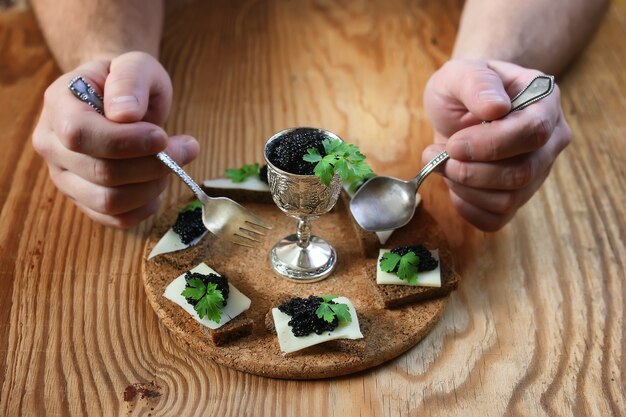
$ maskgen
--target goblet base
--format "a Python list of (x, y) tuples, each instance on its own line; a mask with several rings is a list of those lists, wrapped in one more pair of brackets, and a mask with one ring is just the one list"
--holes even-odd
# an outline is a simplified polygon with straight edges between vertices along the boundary
[(332, 246), (322, 239), (316, 236), (310, 236), (309, 245), (305, 248), (301, 248), (298, 244), (298, 236), (294, 234), (284, 238), (273, 247), (270, 253), (270, 262), (275, 272), (282, 277), (292, 281), (306, 283), (319, 281), (327, 277), (333, 270), (336, 264), (337, 259), (336, 252)]

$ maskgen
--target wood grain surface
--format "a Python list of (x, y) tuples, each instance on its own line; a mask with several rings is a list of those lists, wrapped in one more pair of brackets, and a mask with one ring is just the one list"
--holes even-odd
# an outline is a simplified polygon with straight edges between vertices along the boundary
[[(419, 345), (391, 362), (352, 376), (320, 381), (285, 381), (254, 376), (225, 368), (187, 349), (160, 324), (145, 296), (140, 271), (143, 245), (154, 218), (127, 232), (108, 229), (91, 222), (53, 187), (42, 159), (34, 153), (30, 140), (46, 86), (60, 75), (29, 11), (6, 10), (0, 13), (0, 404), (0, 416), (158, 415), (201, 416), (624, 416), (626, 407), (625, 273), (626, 177), (626, 98), (626, 2), (616, 0), (595, 39), (568, 72), (559, 79), (565, 112), (574, 133), (574, 142), (557, 161), (546, 184), (506, 228), (495, 234), (478, 233), (459, 219), (451, 207), (443, 182), (434, 176), (423, 185), (424, 204), (437, 217), (458, 260), (463, 281), (451, 298), (441, 320)], [(431, 131), (422, 106), (422, 92), (429, 75), (450, 56), (462, 1), (422, 1), (336, 2), (328, 1), (220, 1), (182, 4), (168, 13), (161, 58), (172, 77), (176, 95), (167, 131), (196, 135), (203, 144), (200, 156), (188, 169), (197, 179), (220, 176), (225, 169), (258, 159), (265, 139), (278, 130), (295, 125), (321, 126), (360, 146), (377, 172), (410, 178), (419, 168), (421, 151), (431, 140)], [(181, 182), (173, 180), (165, 198), (167, 204), (186, 192)]]

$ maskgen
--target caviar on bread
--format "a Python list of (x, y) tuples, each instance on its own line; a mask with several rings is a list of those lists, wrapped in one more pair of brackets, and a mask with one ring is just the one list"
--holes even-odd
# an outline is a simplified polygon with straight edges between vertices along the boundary
[(244, 312), (251, 306), (251, 300), (238, 290), (226, 277), (219, 274), (206, 264), (202, 263), (194, 268), (182, 274), (175, 279), (165, 288), (164, 297), (172, 301), (189, 314), (196, 321), (209, 329), (209, 335), (216, 345), (220, 345), (250, 334), (252, 330), (253, 321), (246, 317)]
[(274, 326), (281, 351), (285, 353), (291, 353), (318, 344), (337, 339), (359, 339), (363, 338), (354, 306), (348, 298), (344, 297), (312, 295), (306, 298), (293, 297), (287, 300), (271, 310)]
[(166, 232), (152, 249), (148, 257), (150, 259), (162, 254), (179, 251), (185, 249), (198, 243), (208, 232), (202, 221), (202, 210), (199, 200), (194, 200), (179, 211), (175, 222)]
[(377, 283), (382, 284), (412, 285), (433, 286), (441, 286), (440, 273), (437, 251), (430, 251), (422, 246), (415, 245), (411, 246), (402, 246), (389, 250), (381, 249), (377, 267)]

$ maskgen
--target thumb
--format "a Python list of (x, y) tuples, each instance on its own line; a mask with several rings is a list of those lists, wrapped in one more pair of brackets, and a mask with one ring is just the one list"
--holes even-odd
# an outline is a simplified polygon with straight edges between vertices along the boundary
[(506, 92), (502, 81), (498, 73), (491, 69), (483, 62), (477, 62), (475, 63), (468, 63), (464, 69), (466, 74), (465, 77), (458, 77), (463, 81), (458, 87), (458, 96), (467, 109), (475, 116), (482, 120), (494, 120), (503, 117), (510, 110), (510, 99)]
[(448, 62), (431, 77), (425, 89), (424, 100), (426, 109), (434, 123), (437, 130), (448, 136), (461, 129), (484, 120), (494, 120), (502, 117), (507, 114), (511, 105), (500, 75), (489, 67), (485, 61), (452, 60)]
[(166, 71), (156, 59), (150, 55), (142, 52), (131, 52), (119, 56), (111, 61), (110, 71), (104, 85), (104, 98), (105, 114), (108, 119), (115, 122), (126, 123), (140, 121), (147, 121), (162, 126), (167, 118), (171, 106), (172, 88), (170, 79)]

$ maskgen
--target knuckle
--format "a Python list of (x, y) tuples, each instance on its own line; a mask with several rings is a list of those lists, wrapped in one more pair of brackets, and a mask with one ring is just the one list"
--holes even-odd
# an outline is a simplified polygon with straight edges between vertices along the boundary
[(32, 142), (34, 150), (40, 155), (44, 157), (48, 155), (49, 150), (48, 141), (46, 135), (44, 134), (40, 125), (38, 125), (34, 131), (32, 137)]
[(545, 144), (551, 136), (554, 129), (553, 123), (545, 116), (538, 116), (531, 119), (529, 130), (530, 134), (529, 139), (533, 148), (533, 149), (537, 149)]
[(457, 181), (458, 183), (463, 185), (467, 185), (471, 182), (472, 178), (472, 176), (469, 164), (465, 163), (462, 163), (459, 165)]
[(109, 215), (113, 215), (117, 214), (117, 210), (119, 197), (115, 190), (110, 188), (105, 188), (99, 195), (97, 199), (95, 210), (101, 213)]
[(114, 227), (119, 228), (117, 229), (127, 230), (135, 226), (138, 222), (138, 220), (134, 219), (129, 216), (121, 215), (117, 216), (112, 216), (111, 219), (111, 225)]
[(506, 176), (505, 186), (510, 189), (520, 189), (525, 187), (529, 185), (532, 180), (534, 172), (534, 164), (532, 158), (526, 158), (516, 166), (510, 169)]
[(497, 205), (494, 210), (499, 214), (507, 214), (515, 212), (517, 209), (518, 201), (516, 193), (503, 193), (497, 201)]
[(80, 152), (82, 148), (83, 142), (83, 130), (79, 123), (70, 119), (66, 119), (61, 122), (61, 127), (58, 133), (59, 138), (62, 144), (68, 149), (75, 152)]
[(101, 159), (95, 159), (92, 165), (92, 175), (95, 182), (100, 185), (106, 186), (110, 186), (117, 185), (116, 180), (116, 170), (112, 167), (111, 163)]

